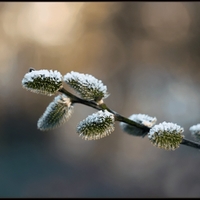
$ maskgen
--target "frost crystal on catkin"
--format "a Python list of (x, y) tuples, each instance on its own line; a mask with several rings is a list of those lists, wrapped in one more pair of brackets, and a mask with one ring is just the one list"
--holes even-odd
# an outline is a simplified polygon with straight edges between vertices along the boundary
[(114, 121), (115, 123), (114, 115), (106, 110), (103, 111), (101, 110), (97, 112), (90, 115), (84, 120), (80, 122), (77, 128), (77, 132), (79, 135), (81, 137), (86, 140), (95, 140), (100, 139), (111, 134), (114, 130)]
[(30, 70), (30, 72), (26, 73), (23, 79), (22, 80), (22, 87), (32, 92), (36, 93), (50, 96), (55, 94), (62, 86), (62, 76), (59, 71), (45, 70)]
[(176, 124), (169, 122), (164, 122), (157, 125), (156, 125), (152, 128), (150, 130), (148, 134), (148, 136), (150, 140), (154, 146), (168, 150), (174, 150), (179, 147), (180, 143), (181, 143), (184, 136), (182, 134), (184, 130), (183, 128)]
[(44, 113), (40, 118), (37, 123), (38, 129), (45, 131), (46, 130), (53, 129), (61, 125), (70, 118), (73, 111), (73, 107), (70, 100), (67, 96), (63, 95), (58, 95), (60, 96), (55, 97), (53, 103), (52, 101), (46, 109)]
[[(145, 114), (134, 114), (130, 116), (129, 119), (134, 121), (142, 125), (146, 126), (150, 128), (155, 124), (157, 120), (156, 117), (152, 117)], [(140, 127), (133, 126), (123, 122), (120, 122), (120, 126), (122, 130), (130, 134), (130, 135), (139, 136), (145, 136), (148, 132), (143, 129), (139, 128)]]
[(75, 72), (71, 71), (73, 72), (68, 73), (64, 76), (63, 80), (80, 95), (84, 99), (93, 101), (100, 102), (100, 100), (105, 99), (107, 96), (108, 98), (107, 87), (104, 85), (103, 85), (102, 81), (97, 79), (91, 75)]

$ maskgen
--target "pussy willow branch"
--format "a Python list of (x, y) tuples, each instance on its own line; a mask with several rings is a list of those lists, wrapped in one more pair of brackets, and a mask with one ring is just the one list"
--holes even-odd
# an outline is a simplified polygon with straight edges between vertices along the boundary
[[(58, 91), (68, 96), (71, 100), (73, 104), (78, 103), (83, 104), (98, 110), (106, 110), (114, 114), (116, 122), (117, 121), (118, 121), (126, 123), (130, 125), (135, 126), (143, 130), (144, 134), (143, 137), (147, 135), (150, 129), (149, 127), (145, 126), (127, 118), (121, 115), (107, 107), (108, 106), (104, 103), (99, 105), (95, 102), (94, 101), (90, 101), (83, 99), (80, 98), (71, 93), (64, 88), (63, 87)], [(183, 138), (182, 142), (180, 144), (184, 145), (198, 149), (200, 149), (200, 143), (195, 142), (187, 139)]]

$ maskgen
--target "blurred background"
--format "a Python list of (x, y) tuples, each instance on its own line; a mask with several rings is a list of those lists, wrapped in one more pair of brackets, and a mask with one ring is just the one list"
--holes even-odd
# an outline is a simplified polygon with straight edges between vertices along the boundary
[(22, 88), (21, 81), (30, 68), (59, 70), (63, 75), (72, 71), (90, 74), (99, 79), (107, 86), (110, 95), (105, 101), (108, 107), (124, 116), (141, 113), (157, 118), (157, 124), (164, 121), (176, 123), (184, 128), (184, 134), (187, 139), (193, 139), (188, 131), (189, 127), (200, 122), (200, 2), (71, 2), (53, 3), (32, 2), (28, 3), (0, 2), (0, 9), (0, 176), (0, 197), (111, 197), (200, 197), (200, 151), (183, 145), (174, 151), (168, 151), (154, 147), (147, 137), (143, 138), (131, 136), (121, 130), (118, 122), (115, 123), (115, 131), (108, 137), (95, 141), (86, 141), (80, 138), (76, 132), (78, 123), (97, 110), (79, 104), (75, 105), (74, 112), (70, 120), (60, 127), (54, 130), (44, 132), (37, 130), (37, 121), (54, 98), (29, 92)]

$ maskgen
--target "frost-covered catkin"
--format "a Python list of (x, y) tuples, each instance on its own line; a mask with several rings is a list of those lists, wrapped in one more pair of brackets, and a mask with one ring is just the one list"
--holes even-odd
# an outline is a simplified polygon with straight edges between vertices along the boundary
[(182, 134), (184, 130), (183, 128), (176, 124), (169, 122), (164, 122), (157, 125), (156, 125), (152, 128), (150, 130), (148, 134), (148, 137), (154, 146), (168, 150), (174, 150), (179, 147), (180, 143), (181, 143), (184, 136)]
[(73, 111), (73, 107), (71, 104), (70, 98), (69, 98), (65, 95), (59, 95), (54, 98), (54, 101), (49, 104), (44, 113), (40, 118), (38, 121), (37, 125), (40, 130), (44, 131), (56, 128), (61, 125), (70, 118)]
[(80, 122), (77, 128), (77, 132), (79, 135), (81, 137), (86, 140), (95, 140), (100, 139), (109, 135), (114, 131), (114, 121), (115, 123), (114, 115), (106, 110), (103, 111), (101, 110), (97, 112), (90, 115), (84, 120)]
[(102, 99), (104, 99), (108, 97), (107, 88), (105, 85), (103, 85), (102, 81), (97, 79), (91, 75), (87, 74), (80, 73), (72, 71), (72, 72), (66, 74), (63, 78), (64, 81), (72, 88), (84, 99), (92, 101), (97, 101), (95, 102), (100, 103)]
[(198, 125), (194, 125), (189, 128), (190, 131), (192, 136), (193, 136), (196, 141), (200, 141), (200, 124), (196, 124)]
[[(130, 116), (129, 119), (134, 121), (142, 125), (146, 126), (150, 128), (153, 127), (153, 126), (156, 122), (157, 121), (156, 117), (152, 117), (145, 114), (134, 114)], [(138, 136), (145, 136), (148, 132), (145, 130), (135, 126), (133, 126), (123, 122), (120, 122), (120, 126), (123, 131), (126, 132), (131, 135)]]
[(62, 84), (62, 75), (56, 69), (55, 71), (49, 70), (30, 70), (29, 72), (25, 74), (24, 78), (22, 80), (22, 87), (32, 92), (39, 94), (47, 95), (50, 96), (56, 94), (56, 93), (59, 89), (63, 87)]

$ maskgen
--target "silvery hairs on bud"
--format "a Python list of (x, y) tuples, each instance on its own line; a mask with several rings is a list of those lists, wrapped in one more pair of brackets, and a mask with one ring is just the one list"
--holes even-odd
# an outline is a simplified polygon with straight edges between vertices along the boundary
[(56, 69), (55, 71), (49, 70), (30, 70), (29, 72), (25, 74), (24, 78), (22, 80), (22, 87), (32, 92), (39, 94), (47, 95), (50, 96), (55, 94), (62, 86), (62, 75)]
[(77, 132), (79, 135), (81, 137), (86, 140), (95, 140), (100, 139), (109, 135), (114, 131), (114, 121), (115, 123), (114, 115), (106, 110), (103, 111), (101, 110), (88, 116), (85, 120), (81, 121), (77, 127)]
[(182, 127), (176, 124), (169, 122), (163, 122), (159, 124), (154, 126), (150, 130), (148, 134), (148, 137), (154, 146), (168, 150), (174, 150), (179, 147), (180, 143), (181, 143), (184, 136), (182, 134), (184, 130)]
[(198, 125), (194, 125), (189, 128), (190, 131), (192, 136), (193, 136), (196, 141), (200, 141), (200, 124), (196, 124)]
[(54, 98), (54, 101), (49, 104), (44, 113), (39, 119), (37, 124), (38, 128), (39, 129), (43, 131), (56, 128), (61, 125), (70, 118), (73, 111), (73, 107), (71, 104), (70, 98), (69, 98), (65, 95), (59, 95)]
[[(157, 120), (156, 117), (152, 117), (145, 114), (134, 114), (130, 116), (129, 119), (134, 121), (142, 125), (146, 126), (150, 128), (152, 128), (154, 124), (155, 124)], [(128, 133), (128, 134), (136, 136), (142, 136), (144, 137), (148, 132), (142, 129), (135, 126), (133, 126), (123, 122), (120, 122), (120, 126), (123, 131)]]
[(107, 92), (107, 87), (104, 85), (103, 85), (102, 81), (97, 79), (91, 75), (87, 74), (80, 73), (72, 71), (72, 72), (66, 74), (63, 78), (64, 81), (80, 95), (83, 99), (99, 102), (103, 99), (107, 98), (109, 96)]

